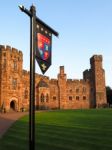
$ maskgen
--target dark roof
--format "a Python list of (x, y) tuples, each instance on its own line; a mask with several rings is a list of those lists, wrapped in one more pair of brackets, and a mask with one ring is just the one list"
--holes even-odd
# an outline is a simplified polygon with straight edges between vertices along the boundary
[(46, 82), (42, 80), (41, 79), (37, 86), (37, 88), (42, 87), (47, 87), (48, 89), (48, 84)]

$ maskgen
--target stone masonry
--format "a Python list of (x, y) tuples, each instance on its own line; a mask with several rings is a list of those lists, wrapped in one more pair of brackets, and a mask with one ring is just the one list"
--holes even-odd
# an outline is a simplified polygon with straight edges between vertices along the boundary
[[(91, 108), (102, 107), (107, 104), (106, 96), (105, 79), (105, 72), (103, 68), (102, 67), (102, 59), (103, 59), (101, 55), (94, 55), (90, 60), (90, 69), (83, 72), (83, 79), (79, 80), (73, 79), (67, 79), (67, 76), (64, 71), (64, 66), (61, 66), (58, 74), (57, 79), (51, 79), (48, 77), (37, 74), (35, 74), (35, 108), (38, 109), (80, 109)], [(22, 52), (16, 49), (9, 46), (4, 47), (6, 46), (1, 45), (0, 48), (0, 108), (5, 108), (7, 112), (8, 111), (15, 110), (20, 112), (23, 108), (28, 110), (29, 106), (29, 80), (30, 72), (23, 70), (23, 56)]]

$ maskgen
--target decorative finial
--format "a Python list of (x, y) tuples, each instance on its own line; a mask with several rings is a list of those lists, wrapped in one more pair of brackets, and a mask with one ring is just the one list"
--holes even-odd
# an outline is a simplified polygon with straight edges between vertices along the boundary
[(19, 5), (18, 7), (19, 7), (22, 12), (24, 9), (25, 9), (23, 5)]

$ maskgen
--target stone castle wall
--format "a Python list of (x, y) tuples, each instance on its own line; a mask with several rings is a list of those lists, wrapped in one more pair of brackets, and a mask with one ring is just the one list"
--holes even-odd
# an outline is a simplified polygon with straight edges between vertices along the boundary
[[(85, 70), (83, 73), (83, 79), (79, 80), (71, 79), (67, 79), (67, 76), (64, 71), (64, 66), (61, 66), (60, 69), (57, 79), (51, 79), (48, 77), (43, 76), (38, 74), (35, 74), (35, 107), (38, 109), (74, 109), (93, 108), (101, 106), (107, 103), (106, 99), (105, 80), (105, 73), (103, 68), (102, 67), (102, 56), (100, 55), (94, 55), (90, 60), (91, 65), (89, 70)], [(0, 48), (0, 103), (0, 108), (5, 108), (7, 111), (14, 110), (20, 111), (23, 108), (28, 109), (29, 107), (29, 95), (30, 91), (29, 86), (30, 86), (29, 81), (30, 72), (23, 70), (23, 56), (22, 52), (14, 48), (9, 47), (11, 46), (6, 46), (6, 47), (1, 45)]]

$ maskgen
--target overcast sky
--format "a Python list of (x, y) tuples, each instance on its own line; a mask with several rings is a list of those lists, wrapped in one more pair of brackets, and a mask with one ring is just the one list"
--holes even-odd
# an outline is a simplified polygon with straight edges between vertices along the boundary
[[(36, 6), (37, 16), (46, 23), (54, 29), (59, 32), (59, 39), (53, 36), (52, 55), (52, 66), (48, 70), (45, 75), (51, 78), (56, 78), (59, 71), (59, 66), (64, 65), (66, 73), (68, 78), (78, 79), (82, 79), (82, 72), (86, 69), (90, 69), (90, 62), (89, 60), (91, 56), (95, 54), (99, 54), (103, 55), (103, 67), (105, 70), (106, 81), (106, 85), (112, 86), (112, 0), (1, 0), (0, 3), (0, 45), (9, 45), (23, 51), (24, 61), (23, 65), (24, 69), (29, 70), (30, 51), (30, 20), (28, 16), (20, 11), (18, 7), (19, 4), (23, 4), (28, 10), (32, 4), (32, 3)], [(41, 72), (36, 62), (36, 72), (41, 73)]]

